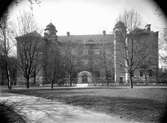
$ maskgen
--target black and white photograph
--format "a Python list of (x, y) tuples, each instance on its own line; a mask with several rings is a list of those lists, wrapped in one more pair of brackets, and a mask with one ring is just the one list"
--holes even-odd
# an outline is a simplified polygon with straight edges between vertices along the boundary
[(165, 2), (160, 2), (157, 0), (12, 0), (1, 0), (0, 3), (0, 123), (167, 123), (167, 15), (165, 9)]

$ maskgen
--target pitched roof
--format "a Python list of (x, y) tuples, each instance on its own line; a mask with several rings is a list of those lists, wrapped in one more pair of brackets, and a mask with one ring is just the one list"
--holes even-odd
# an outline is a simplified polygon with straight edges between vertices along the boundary
[(26, 36), (30, 37), (29, 36), (37, 37), (41, 37), (42, 38), (40, 34), (36, 31), (34, 31), (29, 33), (16, 37), (16, 39), (23, 37), (28, 37)]
[(70, 41), (73, 43), (77, 43), (81, 44), (85, 43), (87, 44), (91, 44), (104, 43), (102, 42), (106, 43), (110, 43), (114, 41), (114, 35), (112, 34), (101, 35), (99, 34), (95, 35), (96, 34), (92, 35), (77, 35), (63, 36), (58, 36), (58, 41), (62, 43), (66, 43)]

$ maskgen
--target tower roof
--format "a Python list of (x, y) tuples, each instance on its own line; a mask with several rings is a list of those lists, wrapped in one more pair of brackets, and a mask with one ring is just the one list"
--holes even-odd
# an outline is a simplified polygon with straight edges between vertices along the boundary
[(46, 30), (55, 30), (57, 33), (56, 27), (54, 26), (55, 25), (50, 22), (46, 27), (45, 31)]

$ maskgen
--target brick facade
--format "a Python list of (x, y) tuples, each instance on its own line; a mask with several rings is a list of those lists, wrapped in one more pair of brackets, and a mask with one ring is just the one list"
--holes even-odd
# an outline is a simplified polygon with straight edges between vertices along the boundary
[[(62, 57), (66, 56), (70, 57), (73, 67), (74, 70), (75, 68), (75, 75), (73, 79), (74, 79), (75, 83), (77, 83), (79, 78), (78, 78), (79, 73), (84, 73), (89, 72), (89, 75), (86, 76), (92, 76), (88, 79), (92, 79), (90, 84), (106, 83), (109, 82), (109, 84), (114, 83), (120, 83), (125, 81), (125, 70), (120, 64), (120, 60), (124, 64), (124, 60), (121, 53), (123, 49), (123, 46), (120, 41), (115, 40), (114, 34), (107, 34), (104, 30), (102, 34), (92, 35), (72, 35), (68, 32), (66, 36), (55, 36), (47, 37), (48, 39), (47, 41), (51, 43), (51, 47), (49, 47), (50, 50), (53, 49), (53, 51), (56, 49), (59, 49)], [(142, 61), (144, 65), (148, 65), (148, 67), (143, 71), (147, 71), (142, 73), (143, 69), (144, 68), (139, 68), (135, 71), (134, 76), (134, 80), (140, 82), (145, 82), (146, 80), (151, 81), (155, 81), (159, 78), (157, 78), (158, 70), (158, 32), (154, 32), (150, 30), (146, 30), (144, 29), (134, 35), (135, 46), (140, 49), (141, 48), (145, 47), (145, 49), (147, 49), (146, 55), (147, 53), (147, 58)], [(42, 78), (46, 78), (42, 80), (46, 82), (47, 76), (43, 70)], [(49, 53), (48, 56), (49, 57), (53, 58), (54, 51)], [(137, 59), (139, 55), (136, 55), (135, 58)], [(46, 46), (45, 44), (43, 48)], [(85, 80), (87, 79), (82, 78)], [(113, 78), (116, 77), (116, 79)], [(138, 43), (141, 42), (143, 43)], [(87, 72), (82, 72), (85, 71)]]

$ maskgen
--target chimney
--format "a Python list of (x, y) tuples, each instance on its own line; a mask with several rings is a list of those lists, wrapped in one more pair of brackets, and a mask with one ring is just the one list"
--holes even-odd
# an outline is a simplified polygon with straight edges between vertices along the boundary
[(151, 31), (151, 24), (147, 24), (146, 26), (145, 24), (145, 30), (150, 31)]
[(67, 36), (69, 37), (70, 36), (70, 32), (67, 32)]
[(104, 29), (103, 31), (103, 35), (105, 36), (106, 35), (106, 31)]

